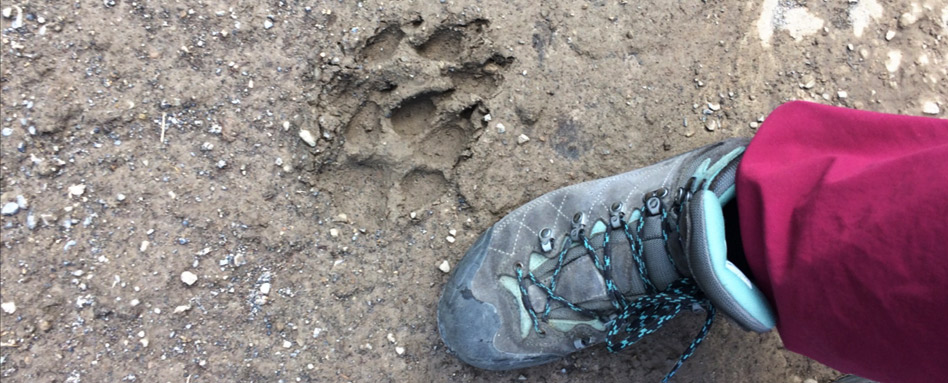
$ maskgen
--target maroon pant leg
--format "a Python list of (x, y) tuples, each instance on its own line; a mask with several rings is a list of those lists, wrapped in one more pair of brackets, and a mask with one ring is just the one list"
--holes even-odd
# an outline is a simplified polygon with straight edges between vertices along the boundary
[(948, 120), (881, 114), (793, 101), (776, 109), (766, 120), (746, 150), (737, 176), (737, 196), (743, 242), (753, 277), (774, 306), (778, 319), (777, 327), (786, 347), (844, 372), (886, 382), (931, 382), (948, 380)]

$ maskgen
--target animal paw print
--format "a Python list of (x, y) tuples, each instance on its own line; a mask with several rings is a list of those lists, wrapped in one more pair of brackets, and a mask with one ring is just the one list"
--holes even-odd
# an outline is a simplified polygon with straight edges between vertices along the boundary
[(485, 116), (490, 112), (484, 100), (495, 95), (513, 58), (500, 55), (486, 36), (488, 20), (478, 19), (469, 22), (442, 25), (429, 32), (418, 21), (384, 26), (367, 41), (357, 56), (356, 65), (336, 75), (317, 104), (323, 136), (340, 137), (332, 141), (331, 147), (316, 158), (325, 180), (335, 182), (351, 182), (358, 190), (386, 191), (372, 200), (378, 205), (369, 208), (378, 214), (401, 215), (424, 208), (451, 191), (457, 164), (470, 156), (470, 147), (486, 126)]

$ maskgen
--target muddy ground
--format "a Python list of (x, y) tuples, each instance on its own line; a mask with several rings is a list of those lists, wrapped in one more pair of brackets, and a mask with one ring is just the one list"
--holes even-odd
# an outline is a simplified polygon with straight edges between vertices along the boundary
[[(786, 100), (800, 99), (875, 111), (944, 117), (948, 102), (948, 4), (945, 0), (895, 1), (613, 1), (245, 1), (35, 1), (3, 0), (1, 96), (2, 203), (15, 212), (2, 216), (0, 375), (5, 382), (400, 381), (659, 381), (701, 326), (703, 314), (688, 314), (617, 356), (598, 346), (547, 366), (509, 372), (487, 372), (467, 366), (447, 353), (437, 334), (435, 307), (447, 275), (438, 265), (455, 265), (479, 233), (516, 206), (555, 188), (636, 168), (727, 137), (751, 136), (769, 111)], [(828, 382), (841, 373), (783, 349), (777, 334), (748, 334), (722, 320), (675, 380), (681, 382)]]

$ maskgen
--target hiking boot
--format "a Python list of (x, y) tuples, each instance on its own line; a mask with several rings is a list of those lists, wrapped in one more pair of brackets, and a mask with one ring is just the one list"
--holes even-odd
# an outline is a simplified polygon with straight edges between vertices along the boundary
[(654, 331), (683, 310), (705, 308), (708, 319), (666, 379), (672, 376), (708, 332), (717, 308), (748, 330), (764, 332), (774, 327), (774, 316), (764, 296), (735, 264), (742, 258), (736, 214), (735, 183), (737, 168), (748, 139), (733, 139), (697, 149), (645, 168), (556, 190), (519, 207), (484, 232), (462, 258), (444, 289), (438, 308), (439, 331), (446, 346), (465, 362), (484, 369), (503, 370), (527, 367), (550, 362), (589, 346), (605, 342), (610, 351), (619, 351)]

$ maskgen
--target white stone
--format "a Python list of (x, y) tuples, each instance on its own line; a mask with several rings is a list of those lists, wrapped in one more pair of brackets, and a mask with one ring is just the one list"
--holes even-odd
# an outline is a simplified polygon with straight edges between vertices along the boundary
[(150, 242), (146, 240), (144, 241), (142, 241), (140, 245), (140, 250), (141, 252), (145, 252), (148, 248), (150, 246)]
[(290, 341), (286, 340), (284, 340), (282, 344), (283, 348), (289, 348), (293, 345), (292, 344)]
[(841, 99), (846, 99), (848, 96), (848, 92), (844, 91), (838, 91), (837, 94), (838, 98)]
[(337, 237), (339, 236), (339, 232), (338, 229), (333, 228), (331, 229), (330, 230), (330, 235), (333, 237)]
[(178, 307), (177, 305), (173, 311), (173, 313), (182, 313), (190, 310), (192, 306), (188, 305), (179, 305)]
[(189, 286), (193, 285), (198, 279), (198, 276), (193, 273), (189, 271), (184, 271), (183, 273), (182, 271), (180, 278), (182, 282)]
[(79, 185), (73, 185), (68, 187), (68, 193), (73, 196), (80, 196), (85, 193), (84, 192), (86, 188), (86, 185), (82, 184), (77, 184)]
[(449, 233), (451, 236), (455, 236), (457, 235), (457, 231), (455, 229), (451, 229), (450, 228)]
[(445, 273), (449, 273), (451, 269), (449, 262), (446, 260), (444, 260), (439, 264), (438, 269)]
[(270, 283), (262, 283), (259, 288), (260, 293), (266, 295), (270, 293), (272, 287)]
[(4, 18), (8, 18), (8, 19), (12, 17), (12, 9), (11, 7), (7, 7), (2, 10), (2, 15)]
[(496, 125), (496, 129), (498, 133), (502, 134), (506, 132), (506, 130), (505, 125), (504, 125), (501, 123), (497, 123)]
[(927, 101), (923, 103), (922, 113), (929, 115), (937, 115), (941, 112), (940, 111), (939, 105), (932, 101)]
[(886, 41), (890, 41), (895, 37), (896, 33), (894, 30), (888, 30), (885, 36)]
[(396, 346), (395, 349), (396, 353), (399, 355), (403, 355), (405, 352), (405, 348), (400, 346)]
[(316, 139), (314, 135), (308, 130), (304, 129), (301, 129), (299, 133), (300, 138), (311, 147), (315, 147), (316, 145)]
[(530, 139), (527, 135), (523, 134), (521, 134), (517, 139), (517, 143), (520, 145), (530, 141)]
[(449, 236), (446, 237), (446, 241), (450, 243), (454, 243), (456, 239), (455, 238), (455, 237), (449, 235)]
[(905, 28), (915, 23), (918, 19), (913, 13), (907, 12), (902, 14), (899, 18), (898, 23), (901, 28)]
[(887, 70), (891, 73), (896, 72), (900, 66), (902, 58), (902, 53), (898, 50), (893, 50), (888, 52), (888, 58), (885, 64)]
[(10, 216), (16, 214), (20, 209), (19, 205), (17, 203), (13, 202), (7, 202), (9, 203), (4, 204), (2, 208), (2, 210), (0, 210), (0, 214), (7, 216)]
[(2, 308), (2, 311), (8, 314), (11, 314), (15, 313), (17, 307), (16, 306), (15, 302), (11, 301), (10, 302), (6, 302), (0, 303), (0, 308)]
[(483, 117), (483, 121), (486, 122), (490, 122), (492, 118), (493, 117), (489, 114), (485, 114)]
[(396, 343), (396, 339), (392, 333), (388, 333), (387, 335), (387, 339), (392, 343)]
[(273, 27), (274, 25), (272, 21), (268, 19), (264, 21), (264, 27), (265, 29), (269, 29)]

